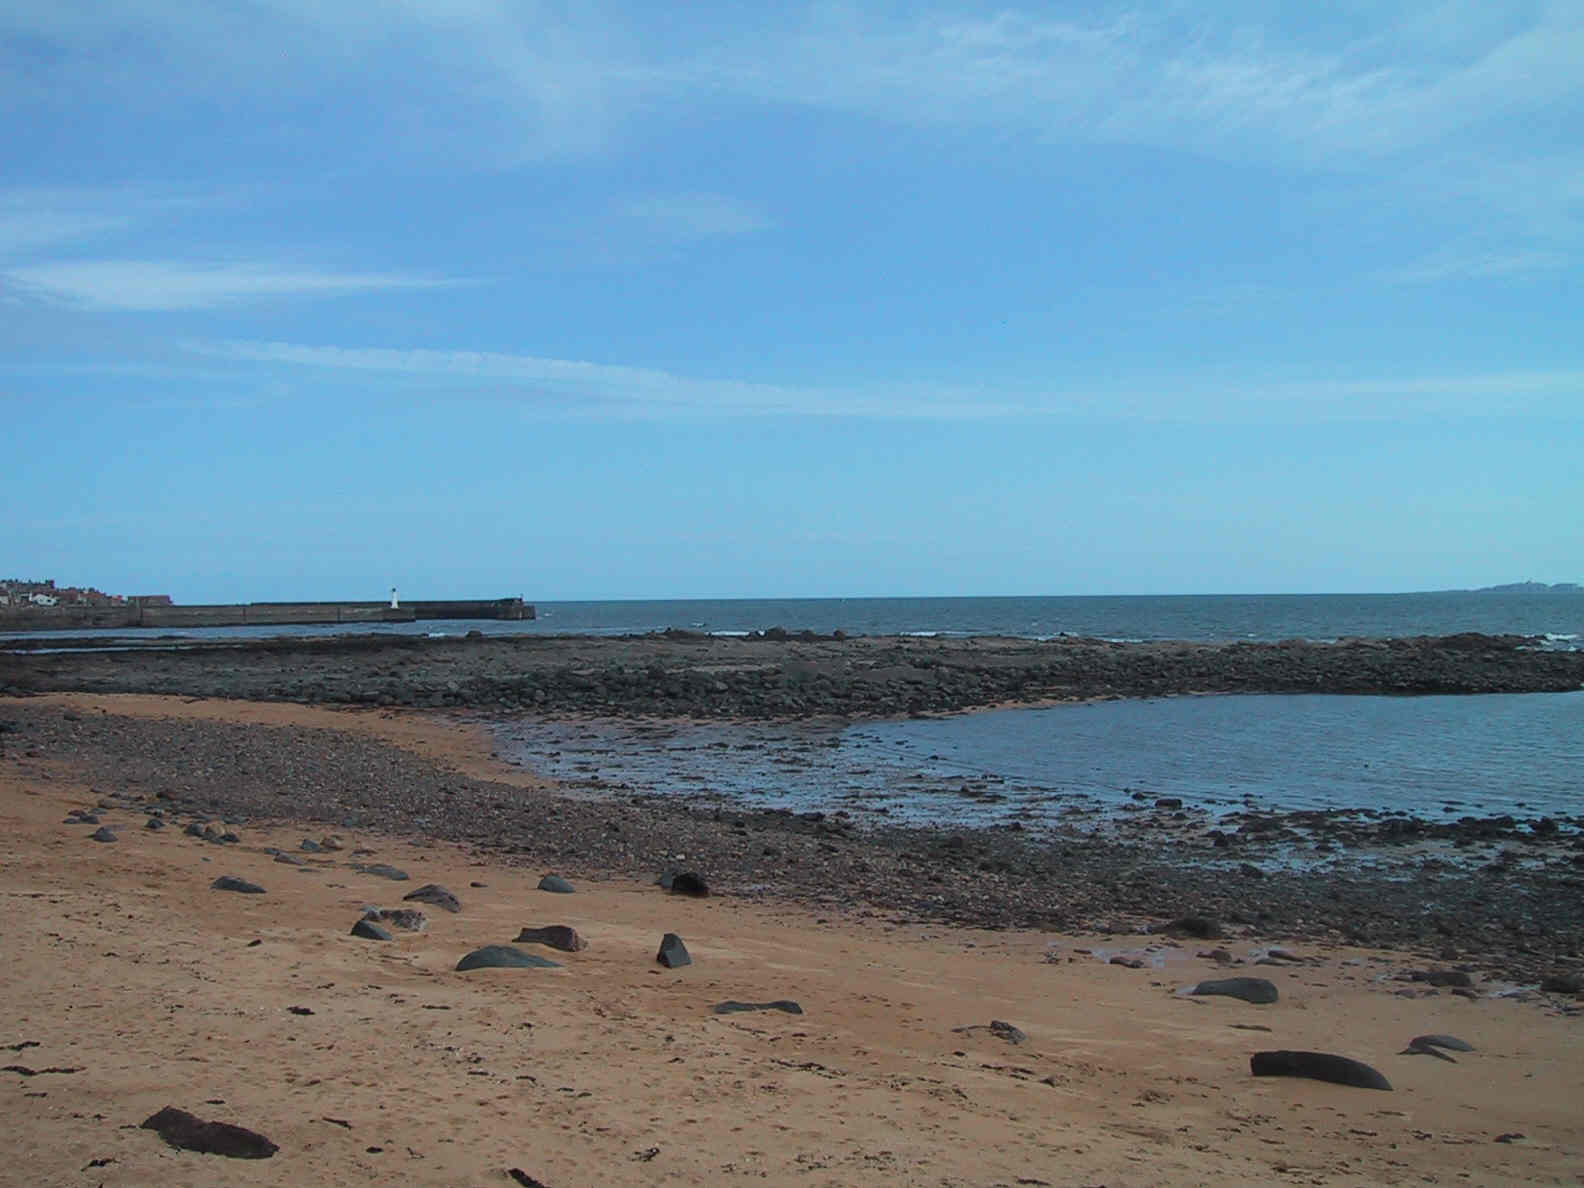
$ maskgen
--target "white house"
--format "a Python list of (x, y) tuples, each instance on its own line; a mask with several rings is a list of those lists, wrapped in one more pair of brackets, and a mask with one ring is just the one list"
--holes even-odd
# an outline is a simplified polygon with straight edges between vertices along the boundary
[(49, 594), (35, 593), (28, 594), (28, 600), (33, 604), (39, 606), (53, 607), (57, 605), (58, 601), (57, 597)]

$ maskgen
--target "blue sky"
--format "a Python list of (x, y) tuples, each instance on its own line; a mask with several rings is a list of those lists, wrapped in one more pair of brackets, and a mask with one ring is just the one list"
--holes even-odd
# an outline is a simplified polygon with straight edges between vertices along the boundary
[(0, 571), (196, 601), (381, 595), (572, 598), (1403, 590), (1584, 576), (1584, 4), (1570, 3), (905, 5), (549, 5), (498, 0), (0, 1), (0, 423), (6, 431)]

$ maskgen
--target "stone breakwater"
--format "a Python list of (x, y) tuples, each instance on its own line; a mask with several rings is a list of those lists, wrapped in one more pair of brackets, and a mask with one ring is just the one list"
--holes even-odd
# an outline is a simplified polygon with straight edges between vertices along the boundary
[(1524, 637), (1478, 635), (1281, 643), (1124, 643), (1078, 638), (1039, 641), (984, 637), (966, 639), (821, 636), (777, 630), (730, 639), (679, 631), (624, 637), (492, 637), (433, 639), (391, 635), (250, 641), (148, 648), (0, 654), (0, 692), (133, 692), (330, 704), (467, 708), (518, 712), (743, 719), (899, 716), (1071, 699), (1244, 692), (1289, 693), (1455, 694), (1570, 691), (1584, 687), (1584, 652), (1545, 652)]

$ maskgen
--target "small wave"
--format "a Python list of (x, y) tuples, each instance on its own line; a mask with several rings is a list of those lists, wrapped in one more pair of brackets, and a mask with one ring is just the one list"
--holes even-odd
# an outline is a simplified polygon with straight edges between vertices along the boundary
[(749, 631), (741, 630), (715, 630), (707, 633), (715, 637), (740, 638), (745, 638), (751, 634)]

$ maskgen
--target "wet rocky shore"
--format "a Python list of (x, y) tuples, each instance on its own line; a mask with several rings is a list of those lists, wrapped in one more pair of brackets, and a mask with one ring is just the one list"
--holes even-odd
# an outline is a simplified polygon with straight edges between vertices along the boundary
[[(591, 800), (470, 777), (360, 732), (70, 711), (25, 697), (0, 701), (0, 761), (25, 780), (49, 781), (61, 761), (102, 789), (143, 804), (223, 819), (246, 836), (249, 821), (276, 819), (467, 842), (507, 861), (594, 878), (602, 874), (650, 878), (673, 868), (698, 871), (717, 895), (790, 899), (894, 919), (1105, 934), (1174, 929), (1189, 944), (1212, 944), (1220, 936), (1381, 946), (1404, 950), (1404, 961), (1467, 975), (1471, 994), (1514, 986), (1570, 986), (1584, 970), (1584, 849), (1577, 819), (1543, 823), (1505, 819), (1435, 825), (1384, 815), (1243, 813), (1237, 821), (1212, 821), (1168, 801), (1142, 800), (1105, 830), (1025, 831), (1014, 826), (954, 831), (860, 824), (841, 813), (750, 812), (702, 797), (694, 802), (635, 790)], [(1318, 845), (1396, 847), (1392, 862), (1317, 873), (1262, 861), (1286, 847)], [(1440, 993), (1442, 986), (1413, 982), (1404, 993)], [(1477, 861), (1448, 861), (1473, 846)]]
[(376, 635), (195, 643), (176, 639), (115, 641), (11, 640), (0, 654), (0, 692), (82, 691), (151, 693), (311, 703), (480, 709), (544, 713), (766, 720), (821, 716), (883, 717), (1081, 698), (1140, 697), (1196, 692), (1455, 694), (1569, 691), (1584, 687), (1584, 651), (1547, 651), (1526, 637), (1480, 635), (1279, 643), (1123, 643), (1072, 637), (1043, 641), (1002, 638), (841, 637), (773, 630), (744, 637), (721, 637), (682, 631), (623, 637), (540, 636), (451, 638)]

